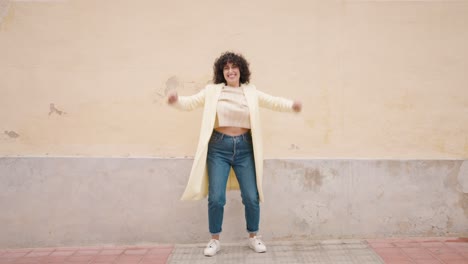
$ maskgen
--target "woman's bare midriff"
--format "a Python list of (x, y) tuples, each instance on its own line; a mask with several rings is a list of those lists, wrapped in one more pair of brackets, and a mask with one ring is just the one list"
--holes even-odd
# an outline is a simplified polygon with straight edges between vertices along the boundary
[(238, 127), (219, 127), (215, 128), (215, 130), (221, 133), (231, 136), (238, 136), (243, 134), (249, 131), (250, 129)]

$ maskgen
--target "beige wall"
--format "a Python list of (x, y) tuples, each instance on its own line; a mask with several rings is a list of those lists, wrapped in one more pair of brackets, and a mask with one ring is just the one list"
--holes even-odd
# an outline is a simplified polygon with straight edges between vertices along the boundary
[(250, 61), (253, 74), (252, 82), (260, 89), (271, 94), (302, 99), (305, 111), (298, 115), (263, 111), (265, 149), (266, 157), (422, 158), (439, 159), (468, 157), (468, 18), (468, 1), (254, 1), (184, 1), (11, 1), (0, 25), (0, 156), (54, 155), (61, 156), (192, 156), (195, 150), (202, 111), (190, 113), (178, 112), (165, 104), (162, 95), (167, 87), (176, 86), (181, 94), (193, 94), (211, 79), (212, 62), (222, 51), (233, 50), (243, 53)]

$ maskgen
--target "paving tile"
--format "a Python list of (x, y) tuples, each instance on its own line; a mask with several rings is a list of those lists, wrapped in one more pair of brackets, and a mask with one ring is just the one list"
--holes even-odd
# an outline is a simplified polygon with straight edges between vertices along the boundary
[(78, 250), (75, 254), (76, 255), (95, 255), (99, 254), (100, 250), (98, 249), (82, 249)]
[(31, 251), (34, 252), (52, 252), (56, 250), (56, 248), (35, 248)]
[(385, 260), (385, 264), (414, 264), (414, 262), (410, 260)]
[(65, 262), (66, 258), (68, 257), (66, 256), (49, 256), (45, 257), (42, 261), (44, 263), (61, 263)]
[(27, 253), (33, 250), (33, 248), (15, 248), (13, 249), (8, 249), (7, 252), (14, 253)]
[(129, 250), (125, 250), (124, 253), (126, 255), (143, 255), (147, 253), (148, 251), (148, 249), (127, 249)]
[(417, 259), (413, 259), (414, 263), (419, 264), (439, 264), (443, 263), (438, 260), (433, 260), (423, 259), (419, 260)]
[(91, 261), (94, 257), (93, 255), (83, 255), (79, 256), (75, 255), (67, 258), (67, 261), (72, 262), (87, 262)]
[(439, 259), (443, 261), (452, 260), (465, 259), (464, 256), (461, 255), (457, 253), (445, 253), (435, 256)]
[(456, 242), (445, 242), (444, 244), (449, 247), (456, 248), (468, 248), (468, 243), (462, 242), (464, 243)]
[(405, 242), (399, 241), (401, 242), (394, 242), (393, 244), (398, 247), (412, 248), (415, 247), (421, 247), (421, 243), (415, 242)]
[(437, 258), (429, 254), (421, 253), (410, 253), (412, 254), (407, 254), (407, 255), (410, 259), (417, 260), (437, 260)]
[(91, 263), (108, 262), (112, 262), (118, 258), (118, 255), (97, 255), (99, 256), (95, 256)]
[(112, 263), (114, 264), (139, 264), (140, 262), (140, 260), (118, 260), (114, 262)]
[(447, 242), (451, 242), (464, 243), (468, 243), (468, 237), (464, 238), (463, 238), (457, 237), (459, 238), (447, 238), (443, 241)]
[(342, 244), (342, 248), (343, 247), (347, 249), (365, 249), (370, 247), (366, 244), (356, 243), (349, 244), (345, 243), (346, 244)]
[(419, 242), (421, 241), (416, 237), (401, 237), (399, 238), (394, 238), (393, 242), (412, 243)]
[(7, 258), (3, 259), (0, 258), (0, 263), (4, 264), (8, 264), (13, 263), (17, 260), (15, 259), (5, 259)]
[(457, 252), (462, 253), (468, 253), (468, 247), (456, 247), (454, 248)]
[(447, 238), (443, 237), (416, 237), (411, 239), (414, 241), (423, 242), (441, 242), (447, 240)]
[(406, 261), (411, 259), (408, 256), (404, 255), (380, 255), (381, 258), (387, 262), (388, 261)]
[(391, 248), (396, 246), (392, 244), (394, 243), (377, 242), (379, 243), (375, 242), (377, 243), (370, 243), (369, 246), (373, 248)]
[(153, 247), (147, 246), (128, 246), (124, 249), (127, 250), (141, 250), (145, 249), (147, 250)]
[(143, 258), (142, 257), (141, 255), (134, 255), (130, 256), (122, 255), (115, 260), (115, 263), (129, 264), (136, 263), (141, 262), (139, 261)]
[(166, 259), (171, 255), (166, 254), (162, 255), (157, 254), (153, 255), (146, 255), (141, 259), (144, 260), (153, 260), (162, 259)]
[(19, 258), (24, 256), (28, 254), (28, 252), (8, 252), (4, 253), (1, 257), (2, 258)]
[(446, 247), (439, 247), (437, 248), (427, 248), (431, 253), (437, 256), (437, 255), (446, 254), (450, 254), (457, 253), (457, 252), (454, 248)]
[(154, 248), (149, 250), (147, 254), (169, 254), (173, 251), (173, 247), (169, 247), (171, 248)]
[(110, 249), (104, 249), (98, 254), (101, 255), (119, 255), (123, 253), (124, 251), (124, 249), (114, 249), (108, 248)]
[(430, 251), (424, 248), (419, 248), (419, 247), (417, 248), (401, 248), (402, 251), (407, 254), (412, 254), (419, 253), (426, 254), (430, 254)]
[(50, 252), (50, 256), (70, 256), (74, 254), (76, 252), (74, 251), (68, 251), (56, 250), (58, 251), (55, 251), (51, 253)]
[(37, 264), (41, 263), (41, 259), (39, 258), (20, 258), (18, 259), (14, 262), (12, 263), (19, 264)]
[(420, 243), (422, 247), (427, 247), (436, 248), (445, 246), (446, 245), (442, 242), (424, 242)]
[(119, 249), (124, 250), (128, 248), (127, 246), (114, 246), (109, 245), (101, 247), (101, 250), (114, 249)]
[(372, 249), (376, 252), (380, 254), (404, 254), (404, 253), (401, 248), (375, 248), (377, 249)]
[(159, 249), (170, 248), (170, 249), (174, 248), (174, 245), (172, 244), (158, 244), (160, 245), (155, 245), (151, 248), (155, 249)]
[(373, 242), (382, 243), (392, 243), (398, 241), (402, 240), (401, 239), (393, 238), (378, 238), (376, 239), (366, 239), (365, 241), (369, 242), (370, 243), (375, 243)]
[(79, 247), (58, 247), (54, 249), (57, 251), (76, 251), (83, 248)]
[(463, 259), (465, 260), (444, 260), (443, 263), (446, 264), (468, 264), (468, 259)]
[(29, 253), (25, 256), (23, 256), (27, 258), (32, 257), (42, 257), (50, 255), (53, 252), (51, 251), (33, 251)]
[(343, 240), (337, 239), (327, 239), (329, 240), (318, 241), (319, 244), (323, 245), (332, 244), (336, 244), (338, 245), (343, 243)]
[(155, 259), (147, 260), (143, 260), (138, 264), (166, 264), (167, 260), (167, 258), (163, 258), (165, 259)]
[(154, 245), (133, 245), (131, 246), (127, 246), (126, 249), (148, 249), (153, 248), (156, 246)]
[(385, 264), (414, 264), (414, 262), (410, 260), (385, 260)]

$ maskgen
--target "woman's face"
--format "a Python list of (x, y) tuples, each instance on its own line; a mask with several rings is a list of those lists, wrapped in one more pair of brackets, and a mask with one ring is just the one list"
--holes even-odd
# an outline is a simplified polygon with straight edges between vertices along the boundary
[(235, 65), (231, 63), (227, 63), (224, 67), (223, 70), (223, 74), (228, 86), (235, 87), (239, 87), (240, 85), (240, 72), (239, 68)]

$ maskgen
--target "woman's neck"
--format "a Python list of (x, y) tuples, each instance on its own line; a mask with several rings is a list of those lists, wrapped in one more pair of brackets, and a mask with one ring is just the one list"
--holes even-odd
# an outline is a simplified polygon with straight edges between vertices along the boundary
[(240, 87), (239, 83), (235, 84), (228, 84), (230, 83), (226, 84), (227, 87), (238, 88)]

